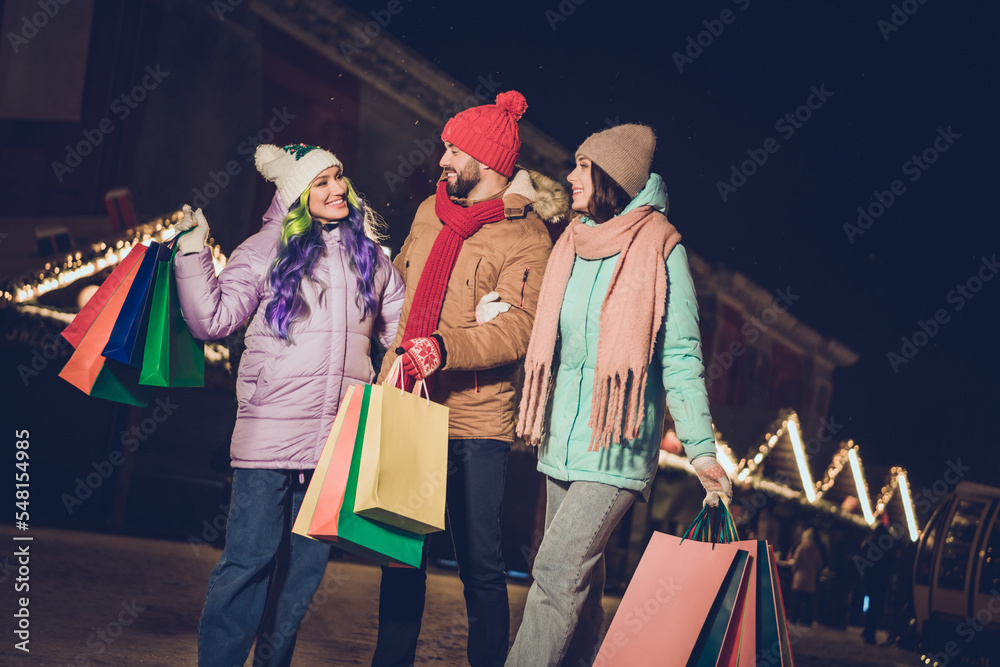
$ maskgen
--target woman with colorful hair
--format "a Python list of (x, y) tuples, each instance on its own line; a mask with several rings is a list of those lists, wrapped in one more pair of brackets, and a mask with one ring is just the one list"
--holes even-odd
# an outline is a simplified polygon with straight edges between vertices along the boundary
[(198, 634), (199, 665), (242, 665), (258, 632), (254, 664), (289, 664), (299, 624), (324, 575), (330, 545), (290, 533), (292, 525), (340, 404), (349, 385), (372, 382), (376, 376), (370, 359), (371, 341), (377, 337), (385, 347), (394, 340), (405, 293), (404, 281), (377, 244), (376, 217), (343, 173), (343, 165), (330, 151), (300, 144), (283, 147), (260, 145), (255, 156), (257, 169), (278, 188), (261, 230), (234, 250), (225, 269), (216, 277), (212, 254), (205, 246), (209, 229), (203, 213), (186, 207), (177, 231), (192, 230), (179, 237), (175, 265), (181, 312), (193, 335), (204, 340), (222, 339), (250, 319), (236, 383), (237, 418), (231, 444), (233, 479), (225, 547), (210, 576)]
[(647, 499), (657, 463), (665, 407), (669, 409), (685, 451), (706, 490), (709, 505), (731, 496), (730, 479), (717, 461), (702, 360), (695, 291), (679, 233), (666, 218), (668, 199), (663, 180), (650, 170), (656, 137), (650, 128), (629, 123), (592, 135), (576, 151), (576, 168), (567, 176), (572, 188), (572, 209), (579, 214), (556, 242), (546, 268), (525, 364), (525, 384), (519, 411), (517, 434), (539, 447), (538, 469), (547, 476), (547, 501), (544, 534), (532, 568), (533, 579), (522, 622), (506, 664), (523, 666), (592, 664), (603, 622), (604, 549), (611, 533), (636, 498)]

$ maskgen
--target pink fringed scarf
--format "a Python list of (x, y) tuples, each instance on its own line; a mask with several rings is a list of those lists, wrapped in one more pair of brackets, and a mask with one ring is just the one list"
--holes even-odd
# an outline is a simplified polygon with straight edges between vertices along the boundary
[(592, 228), (575, 219), (555, 244), (546, 267), (525, 362), (525, 384), (519, 411), (517, 433), (535, 446), (541, 442), (562, 300), (577, 255), (585, 259), (603, 259), (620, 253), (602, 306), (592, 402), (588, 424), (592, 428), (591, 452), (638, 436), (644, 412), (644, 395), (648, 367), (652, 359), (656, 336), (665, 314), (667, 291), (666, 258), (681, 236), (661, 213), (649, 206), (644, 206)]

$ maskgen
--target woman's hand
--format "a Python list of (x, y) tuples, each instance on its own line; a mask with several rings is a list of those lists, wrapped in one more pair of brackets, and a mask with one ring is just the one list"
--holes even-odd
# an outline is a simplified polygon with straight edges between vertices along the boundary
[(704, 503), (710, 506), (717, 506), (720, 496), (724, 498), (727, 505), (732, 501), (732, 486), (727, 473), (714, 455), (699, 456), (691, 463), (695, 468), (698, 478), (707, 492)]
[(177, 243), (179, 252), (185, 255), (199, 252), (204, 247), (209, 234), (209, 226), (201, 208), (193, 211), (189, 205), (185, 204), (182, 209), (184, 217), (173, 227), (178, 234), (188, 230), (192, 231), (178, 238)]

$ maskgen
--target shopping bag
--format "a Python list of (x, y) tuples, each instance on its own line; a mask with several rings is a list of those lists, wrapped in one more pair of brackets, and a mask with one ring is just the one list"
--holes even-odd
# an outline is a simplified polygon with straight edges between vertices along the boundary
[(79, 346), (81, 340), (90, 328), (97, 317), (103, 310), (124, 279), (144, 257), (147, 249), (145, 245), (135, 244), (125, 258), (121, 260), (66, 328), (61, 335), (75, 348)]
[(747, 584), (741, 610), (739, 600), (731, 616), (731, 627), (727, 634), (720, 652), (718, 665), (729, 667), (793, 667), (793, 660), (777, 570), (777, 562), (771, 547), (765, 540), (739, 541), (733, 518), (726, 504), (721, 502), (716, 511), (704, 509), (685, 535), (686, 538), (717, 542), (716, 550), (741, 549), (753, 555), (746, 575)]
[(793, 667), (793, 659), (777, 569), (777, 562), (771, 546), (765, 540), (739, 541), (733, 518), (724, 502), (714, 511), (704, 508), (684, 537), (718, 543), (715, 550), (742, 549), (753, 555), (748, 569), (746, 590), (741, 609), (739, 600), (731, 616), (731, 630), (727, 634), (720, 653), (718, 664), (734, 667)]
[(742, 615), (735, 613), (741, 608), (749, 582), (748, 567), (753, 555), (733, 544), (715, 544), (655, 532), (649, 542), (599, 650), (594, 665), (678, 667), (689, 665), (718, 665), (732, 662), (732, 657), (722, 654), (725, 647), (732, 653), (738, 644), (731, 633), (739, 633)]
[(771, 546), (765, 541), (757, 541), (758, 560), (756, 602), (756, 646), (752, 653), (754, 662), (740, 662), (747, 665), (753, 664), (763, 667), (793, 667), (793, 661), (776, 562)]
[(157, 388), (139, 384), (140, 369), (134, 367), (115, 360), (105, 359), (100, 371), (90, 391), (90, 396), (130, 405), (141, 407), (147, 407)]
[(752, 551), (740, 546), (734, 520), (729, 512), (727, 503), (723, 499), (715, 510), (705, 505), (684, 537), (714, 544), (713, 552), (723, 554), (733, 553), (746, 555), (747, 561), (745, 567), (730, 573), (723, 588), (719, 592), (689, 660), (687, 664), (708, 667), (737, 667), (740, 657), (742, 634), (745, 630), (746, 601), (752, 581), (751, 574), (756, 558)]
[(134, 280), (103, 352), (104, 357), (137, 367), (141, 367), (146, 331), (152, 299), (153, 280), (158, 259), (169, 250), (165, 246), (152, 241), (139, 266)]
[(168, 256), (157, 261), (153, 293), (140, 377), (140, 384), (169, 387), (204, 387), (204, 342), (194, 339), (181, 315), (173, 263), (178, 248), (174, 242)]
[(305, 495), (292, 532), (316, 539), (310, 532), (314, 527), (317, 534), (335, 536), (351, 463), (363, 399), (363, 388), (351, 385), (347, 390)]
[(355, 501), (359, 467), (362, 453), (371, 385), (364, 385), (361, 409), (349, 473), (335, 535), (310, 531), (313, 537), (333, 542), (337, 547), (364, 557), (380, 565), (400, 565), (420, 567), (423, 555), (424, 536), (378, 522), (357, 514), (353, 510)]
[(357, 514), (415, 533), (424, 534), (444, 530), (448, 455), (448, 407), (430, 401), (425, 382), (418, 382), (415, 391), (423, 393), (407, 393), (402, 388), (402, 359), (396, 358), (384, 385), (371, 386), (354, 508)]
[[(83, 323), (71, 334), (76, 342), (76, 349), (58, 375), (89, 395), (104, 365), (105, 359), (101, 354), (107, 342), (136, 274), (139, 262), (133, 261), (130, 269), (117, 277), (114, 286), (99, 312), (92, 319), (88, 313), (88, 326), (77, 339), (77, 335), (83, 327)], [(145, 251), (145, 246), (138, 245), (142, 250), (130, 252), (129, 256), (141, 257)]]

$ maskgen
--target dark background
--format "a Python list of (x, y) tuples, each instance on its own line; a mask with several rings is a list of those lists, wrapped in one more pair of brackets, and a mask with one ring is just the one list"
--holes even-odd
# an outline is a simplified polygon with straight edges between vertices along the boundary
[[(659, 135), (654, 167), (665, 179), (671, 196), (670, 217), (692, 251), (739, 271), (767, 289), (788, 289), (801, 297), (789, 311), (807, 325), (858, 352), (859, 363), (835, 372), (831, 416), (861, 446), (866, 463), (907, 466), (916, 486), (938, 480), (948, 459), (977, 466), (968, 478), (994, 484), (999, 471), (994, 417), (998, 398), (996, 327), (1000, 281), (990, 281), (958, 312), (945, 296), (1000, 250), (994, 212), (998, 51), (995, 44), (1000, 8), (987, 2), (771, 2), (651, 3), (553, 0), (533, 3), (493, 3), (487, 8), (468, 3), (406, 4), (386, 29), (468, 86), (487, 73), (524, 94), (530, 106), (524, 117), (572, 150), (609, 121), (651, 124)], [(771, 136), (781, 147), (724, 203), (716, 185)], [(898, 178), (907, 189), (866, 232), (850, 241), (844, 227)], [(940, 308), (951, 318), (917, 354), (895, 372), (887, 359)], [(961, 136), (915, 183), (901, 170), (905, 162), (931, 145), (941, 127)], [(673, 57), (728, 8), (736, 18), (680, 73)], [(774, 129), (776, 121), (806, 102), (812, 85), (833, 94), (791, 137)], [(886, 29), (896, 8), (908, 19), (896, 30)], [(349, 4), (365, 13), (386, 5), (353, 1)]]
[[(989, 281), (959, 312), (946, 296), (1000, 250), (993, 208), (998, 52), (995, 45), (1000, 9), (988, 2), (778, 2), (646, 3), (604, 0), (485, 3), (396, 1), (401, 8), (384, 29), (472, 90), (484, 76), (525, 94), (529, 107), (524, 119), (570, 150), (610, 123), (641, 122), (653, 126), (660, 137), (653, 168), (664, 177), (671, 195), (670, 217), (690, 251), (741, 273), (768, 291), (785, 290), (799, 297), (788, 312), (805, 325), (859, 353), (858, 364), (835, 370), (830, 421), (842, 426), (835, 438), (854, 438), (868, 467), (901, 465), (909, 469), (915, 491), (940, 479), (951, 461), (974, 467), (964, 478), (995, 484), (1000, 468), (993, 417), (1000, 392), (995, 327), (1000, 281)], [(383, 176), (431, 127), (414, 125), (390, 106), (360, 118), (365, 90), (325, 59), (257, 17), (249, 1), (96, 0), (78, 122), (0, 121), (0, 173), (7, 220), (90, 216), (106, 226), (103, 192), (115, 186), (130, 186), (142, 222), (191, 200), (229, 160), (239, 159), (241, 174), (205, 208), (215, 237), (227, 253), (256, 230), (272, 191), (236, 147), (284, 106), (298, 117), (274, 142), (301, 141), (305, 127), (350, 161), (349, 172), (363, 190), (385, 190)], [(31, 350), (9, 354), (6, 376), (17, 398), (5, 417), (38, 418), (41, 432), (76, 420), (70, 416), (48, 422), (55, 405), (71, 405), (92, 417), (109, 411), (58, 385), (55, 363), (23, 386), (16, 370)], [(49, 164), (109, 114), (110, 101), (142, 79), (146, 66), (162, 65), (170, 74), (77, 170), (57, 183)], [(399, 250), (416, 206), (431, 190), (436, 167), (426, 165), (387, 201), (372, 201), (391, 224), (391, 247)], [(19, 53), (74, 64), (57, 50), (79, 31), (70, 13), (80, 6), (70, 3)], [(942, 308), (951, 319), (895, 373), (887, 358)], [(907, 188), (868, 230), (850, 240), (844, 229), (898, 178)], [(770, 138), (780, 147), (724, 202), (717, 185)], [(915, 183), (902, 165), (933, 144), (941, 127), (960, 136)], [(80, 461), (100, 460), (126, 416), (119, 415), (107, 429), (80, 428)], [(790, 138), (774, 124), (805, 103), (814, 87), (832, 94)], [(171, 474), (184, 475), (183, 466), (208, 467), (211, 450), (192, 448), (191, 458), (163, 449)], [(156, 435), (168, 442), (179, 429), (184, 446), (197, 441), (197, 418), (184, 416)], [(224, 387), (218, 397), (219, 430), (225, 430), (233, 406)], [(363, 16), (385, 11), (391, 1), (347, 2)], [(40, 76), (32, 92), (59, 97), (59, 82)], [(72, 306), (76, 294), (51, 294), (55, 306)], [(81, 472), (68, 463), (62, 490)], [(700, 39), (680, 72), (676, 59)], [(1, 238), (0, 255), (21, 241)], [(282, 5), (307, 10), (311, 3), (299, 0)], [(223, 456), (227, 436), (217, 436)]]

